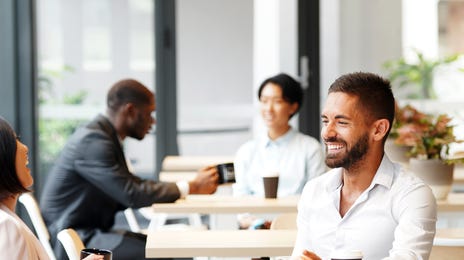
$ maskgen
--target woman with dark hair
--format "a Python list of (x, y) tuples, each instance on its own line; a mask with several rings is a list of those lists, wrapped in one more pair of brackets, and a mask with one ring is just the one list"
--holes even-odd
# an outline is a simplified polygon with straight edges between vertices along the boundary
[[(302, 105), (303, 91), (300, 83), (288, 75), (282, 73), (265, 80), (260, 86), (258, 93), (261, 116), (267, 128), (266, 134), (248, 142), (242, 145), (238, 151), (234, 162), (236, 181), (234, 188), (234, 195), (255, 195), (264, 197), (264, 191), (262, 178), (263, 174), (274, 172), (279, 174), (278, 197), (283, 197), (302, 193), (303, 188), (307, 181), (325, 172), (324, 155), (320, 143), (314, 138), (303, 134), (289, 124), (289, 119), (296, 114)], [(248, 225), (240, 221), (242, 228)]]
[[(15, 214), (15, 209), (19, 195), (29, 191), (27, 187), (31, 187), (33, 183), (33, 179), (27, 166), (28, 162), (28, 147), (19, 141), (14, 131), (5, 119), (0, 117), (0, 235), (0, 251), (2, 256), (11, 259), (50, 259), (41, 244), (24, 222)], [(103, 256), (92, 255), (91, 257), (86, 258), (86, 260), (95, 259), (103, 259)]]

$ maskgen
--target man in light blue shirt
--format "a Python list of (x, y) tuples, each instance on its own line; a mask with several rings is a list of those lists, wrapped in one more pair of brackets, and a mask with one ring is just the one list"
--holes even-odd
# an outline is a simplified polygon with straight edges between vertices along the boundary
[(315, 139), (300, 133), (291, 127), (284, 135), (272, 140), (267, 136), (245, 143), (239, 150), (236, 156), (235, 165), (236, 183), (234, 187), (234, 195), (255, 195), (264, 197), (264, 190), (262, 182), (262, 175), (271, 172), (277, 172), (279, 176), (278, 197), (282, 197), (299, 194), (301, 193), (306, 182), (324, 172), (326, 168), (323, 162), (323, 155), (320, 143)]
[(326, 169), (323, 160), (323, 153), (320, 143), (312, 137), (300, 133), (289, 125), (290, 118), (297, 113), (301, 106), (303, 97), (303, 91), (300, 84), (291, 77), (285, 74), (279, 74), (265, 80), (261, 85), (258, 92), (258, 96), (260, 103), (260, 112), (267, 129), (266, 135), (260, 138), (249, 141), (239, 148), (234, 162), (236, 181), (234, 188), (234, 195), (253, 195), (264, 196), (264, 192), (262, 176), (271, 172), (279, 174), (278, 197), (300, 194), (307, 181), (323, 173)]
[[(290, 118), (297, 113), (302, 104), (303, 92), (300, 84), (291, 77), (285, 74), (279, 74), (265, 80), (261, 85), (258, 92), (261, 116), (267, 127), (267, 133), (260, 138), (248, 142), (242, 145), (236, 155), (234, 163), (236, 182), (233, 189), (235, 195), (255, 195), (264, 197), (263, 175), (279, 174), (278, 197), (300, 194), (307, 181), (322, 174), (326, 169), (323, 160), (323, 151), (319, 142), (314, 138), (303, 134), (292, 128), (289, 123)], [(250, 223), (250, 218), (243, 219), (239, 216), (240, 228), (247, 228)]]

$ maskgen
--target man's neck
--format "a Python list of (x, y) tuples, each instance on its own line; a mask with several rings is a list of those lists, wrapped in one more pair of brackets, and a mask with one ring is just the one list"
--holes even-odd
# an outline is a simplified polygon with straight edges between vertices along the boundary
[(374, 153), (366, 154), (366, 158), (359, 162), (359, 164), (354, 165), (348, 169), (343, 169), (343, 185), (341, 190), (340, 199), (340, 213), (342, 218), (358, 198), (371, 184), (379, 167), (383, 157), (378, 153), (372, 152)]
[(118, 115), (109, 111), (107, 111), (106, 116), (111, 123), (115, 129), (118, 136), (121, 142), (125, 139), (126, 136), (125, 131), (124, 131), (122, 122), (118, 116)]
[(268, 136), (271, 140), (275, 140), (280, 137), (287, 133), (290, 129), (290, 125), (285, 126), (287, 127), (282, 127), (274, 129), (269, 129), (268, 132)]

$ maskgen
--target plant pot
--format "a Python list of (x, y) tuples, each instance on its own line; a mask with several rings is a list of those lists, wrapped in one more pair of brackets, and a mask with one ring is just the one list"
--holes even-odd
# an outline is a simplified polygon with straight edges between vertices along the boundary
[(409, 162), (409, 158), (406, 154), (411, 148), (408, 146), (394, 144), (394, 138), (387, 138), (385, 145), (385, 152), (389, 158), (391, 160), (395, 162), (401, 163), (403, 165), (407, 166)]
[(442, 200), (447, 198), (449, 192), (450, 192), (453, 180), (454, 165), (449, 165), (438, 159), (433, 159), (421, 160), (414, 158), (410, 158), (409, 164), (409, 168), (415, 175), (423, 180), (427, 184), (431, 187), (433, 193), (437, 200)]

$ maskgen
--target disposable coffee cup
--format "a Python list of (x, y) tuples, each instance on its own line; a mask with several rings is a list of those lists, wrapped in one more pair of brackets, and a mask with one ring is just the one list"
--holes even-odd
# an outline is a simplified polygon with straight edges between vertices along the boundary
[(362, 260), (363, 256), (362, 252), (359, 250), (337, 250), (331, 253), (331, 260)]
[(263, 182), (264, 188), (265, 198), (277, 198), (277, 194), (278, 188), (279, 177), (278, 173), (270, 173), (268, 174), (263, 176)]
[(102, 255), (104, 256), (104, 260), (112, 260), (112, 253), (110, 250), (102, 249), (90, 248), (86, 248), (81, 250), (80, 257), (81, 260), (88, 256), (92, 254), (98, 255)]
[(235, 183), (235, 177), (234, 164), (232, 163), (224, 163), (216, 166), (219, 176), (219, 184), (230, 183)]

